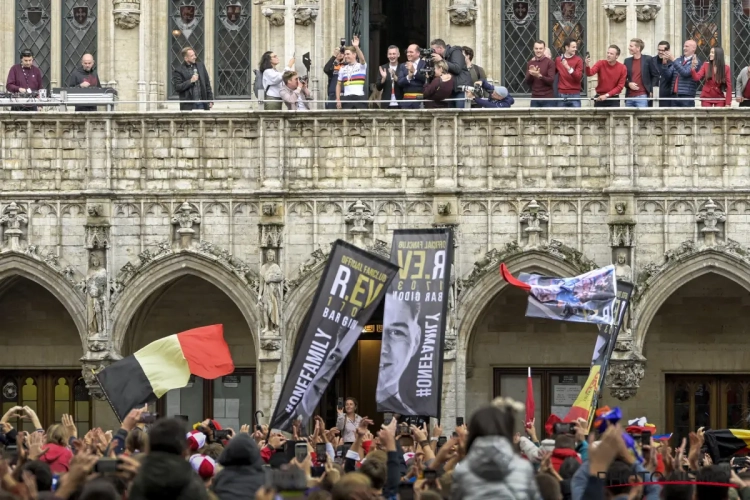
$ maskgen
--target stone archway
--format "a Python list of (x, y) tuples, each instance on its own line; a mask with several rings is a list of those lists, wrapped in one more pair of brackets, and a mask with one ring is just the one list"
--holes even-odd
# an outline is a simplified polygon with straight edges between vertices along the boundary
[(86, 307), (83, 293), (74, 284), (78, 277), (75, 271), (71, 268), (54, 267), (35, 254), (24, 254), (16, 252), (2, 252), (0, 256), (0, 283), (10, 278), (17, 276), (27, 279), (45, 288), (63, 305), (71, 317), (78, 332), (82, 345), (82, 353), (85, 352), (87, 331), (86, 326)]
[(457, 324), (458, 329), (457, 350), (455, 369), (446, 363), (446, 375), (444, 379), (450, 386), (444, 388), (444, 394), (452, 394), (456, 401), (450, 401), (444, 395), (443, 418), (449, 418), (464, 415), (466, 411), (466, 382), (471, 364), (470, 358), (472, 339), (483, 313), (491, 302), (508, 286), (499, 273), (499, 265), (504, 262), (514, 274), (522, 271), (557, 276), (571, 276), (578, 275), (599, 267), (595, 262), (587, 258), (580, 252), (553, 239), (550, 243), (524, 250), (515, 242), (508, 243), (500, 250), (494, 249), (487, 253), (483, 259), (477, 262), (469, 276), (460, 282), (461, 292), (458, 299)]
[(112, 324), (113, 348), (116, 354), (120, 353), (131, 319), (154, 291), (183, 276), (191, 275), (203, 279), (228, 296), (241, 312), (253, 336), (253, 341), (256, 346), (261, 345), (257, 330), (258, 320), (257, 295), (248, 282), (207, 256), (199, 253), (188, 251), (180, 251), (147, 263), (139, 268), (124, 284), (113, 297), (111, 309)]
[(730, 240), (726, 242), (712, 247), (698, 246), (692, 241), (685, 241), (677, 249), (666, 252), (663, 263), (648, 263), (639, 274), (636, 293), (633, 300), (634, 312), (633, 324), (635, 333), (635, 351), (642, 352), (647, 332), (654, 317), (662, 305), (678, 288), (700, 276), (711, 273), (725, 277), (735, 282), (750, 292), (750, 250), (736, 242)]

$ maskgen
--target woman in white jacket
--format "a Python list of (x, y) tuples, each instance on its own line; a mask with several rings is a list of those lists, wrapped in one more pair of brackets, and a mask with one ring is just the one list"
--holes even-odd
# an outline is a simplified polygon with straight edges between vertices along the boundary
[[(262, 84), (265, 92), (264, 103), (264, 110), (282, 110), (282, 100), (280, 94), (282, 83), (283, 72), (280, 72), (275, 69), (279, 62), (279, 58), (273, 51), (268, 51), (263, 54), (259, 67), (259, 70), (262, 76)], [(295, 59), (294, 57), (290, 59), (285, 71), (293, 71)]]

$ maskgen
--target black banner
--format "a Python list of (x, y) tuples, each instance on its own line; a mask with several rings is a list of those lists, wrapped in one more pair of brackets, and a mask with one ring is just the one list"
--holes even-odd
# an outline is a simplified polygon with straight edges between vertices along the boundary
[(444, 334), (447, 314), (451, 267), (453, 259), (453, 235), (451, 229), (426, 229), (422, 230), (394, 230), (391, 257), (391, 261), (399, 266), (399, 275), (391, 283), (385, 301), (381, 355), (376, 399), (379, 412), (393, 412), (400, 415), (440, 417)]
[(293, 420), (301, 420), (303, 426), (313, 414), (322, 396), (339, 367), (357, 341), (365, 325), (380, 302), (397, 271), (397, 267), (390, 262), (338, 239), (331, 252), (312, 304), (305, 321), (298, 332), (294, 355), (270, 424), (270, 429), (291, 430)]
[(592, 396), (592, 401), (591, 410), (589, 416), (589, 428), (593, 420), (594, 415), (598, 404), (598, 400), (604, 386), (607, 369), (613, 353), (619, 333), (622, 328), (630, 304), (630, 300), (634, 289), (634, 285), (627, 281), (617, 280), (617, 295), (613, 307), (613, 317), (617, 320), (611, 325), (599, 325), (599, 330), (597, 340), (592, 358), (592, 374), (598, 372), (598, 385), (597, 389)]

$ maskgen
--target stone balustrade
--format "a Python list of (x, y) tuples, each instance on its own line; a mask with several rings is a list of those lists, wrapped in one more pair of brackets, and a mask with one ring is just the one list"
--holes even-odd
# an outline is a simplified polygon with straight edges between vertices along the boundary
[(159, 192), (309, 192), (400, 192), (443, 191), (515, 193), (531, 195), (540, 192), (581, 192), (606, 189), (630, 191), (720, 190), (733, 191), (750, 189), (750, 125), (740, 110), (690, 110), (604, 111), (584, 110), (524, 111), (321, 112), (299, 113), (243, 112), (181, 113), (41, 114), (11, 114), (0, 117), (0, 180), (3, 192), (97, 191), (148, 194)]

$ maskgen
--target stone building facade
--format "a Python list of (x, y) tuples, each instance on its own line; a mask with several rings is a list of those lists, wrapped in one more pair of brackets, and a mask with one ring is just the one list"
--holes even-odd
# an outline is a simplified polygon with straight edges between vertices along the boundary
[[(660, 426), (669, 418), (673, 384), (682, 384), (680, 376), (718, 377), (749, 370), (743, 349), (750, 291), (750, 165), (747, 152), (750, 127), (741, 113), (729, 110), (720, 113), (656, 111), (646, 113), (550, 112), (542, 116), (509, 110), (501, 114), (312, 112), (307, 114), (220, 112), (210, 114), (122, 113), (95, 115), (43, 114), (0, 119), (0, 343), (0, 376), (17, 371), (80, 370), (87, 389), (100, 396), (92, 372), (164, 335), (205, 324), (223, 323), (236, 366), (252, 373), (254, 407), (269, 415), (278, 396), (301, 321), (314, 293), (331, 242), (340, 238), (387, 255), (393, 229), (450, 226), (456, 232), (455, 297), (444, 366), (443, 419), (466, 415), (501, 391), (513, 392), (513, 369), (525, 368), (586, 372), (596, 335), (595, 327), (523, 318), (525, 297), (507, 288), (497, 272), (501, 261), (518, 270), (569, 276), (617, 261), (620, 276), (636, 280), (637, 289), (626, 333), (621, 334), (607, 380), (606, 404), (621, 404), (629, 415), (646, 415)], [(113, 416), (106, 403), (95, 398), (91, 412), (95, 425), (109, 425)], [(562, 391), (551, 387), (546, 406), (564, 405)], [(745, 389), (743, 405), (747, 406), (746, 379), (732, 381)], [(689, 408), (702, 408), (697, 398)]]

